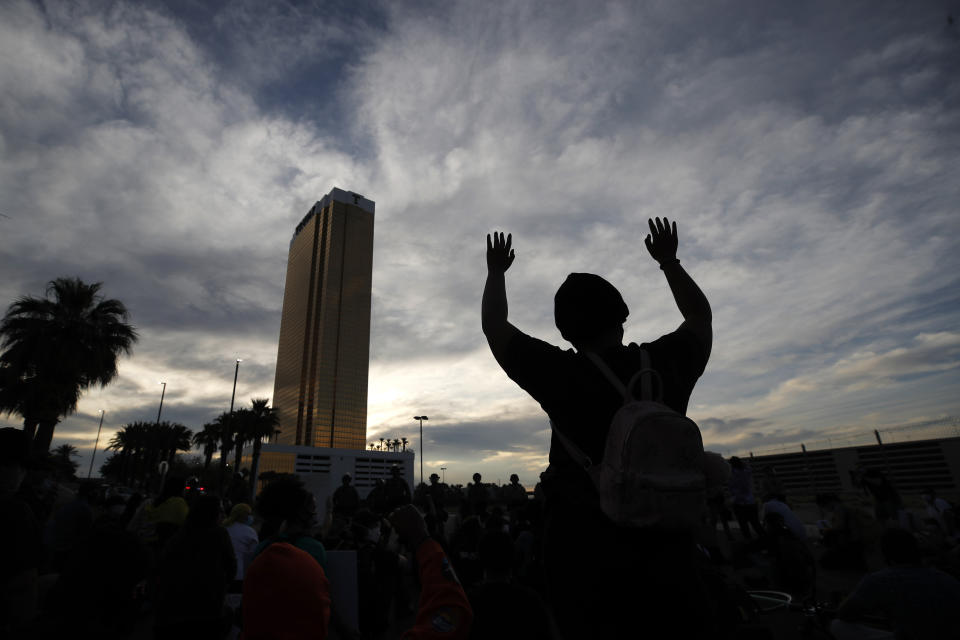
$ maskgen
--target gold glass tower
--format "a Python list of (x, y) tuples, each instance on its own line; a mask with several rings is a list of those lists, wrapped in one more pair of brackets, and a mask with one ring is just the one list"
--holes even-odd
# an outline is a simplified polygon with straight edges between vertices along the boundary
[(279, 416), (281, 432), (275, 442), (283, 444), (359, 449), (366, 448), (366, 420), (371, 304), (374, 203), (360, 195), (335, 188), (313, 206), (297, 227), (290, 245), (283, 303), (273, 402)]

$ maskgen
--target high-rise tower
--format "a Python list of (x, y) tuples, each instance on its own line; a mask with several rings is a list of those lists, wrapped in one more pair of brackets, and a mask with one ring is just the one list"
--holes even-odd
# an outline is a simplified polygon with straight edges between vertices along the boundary
[(283, 303), (273, 402), (279, 416), (281, 433), (275, 442), (282, 444), (357, 449), (365, 449), (371, 302), (374, 213), (375, 203), (357, 194), (336, 188), (314, 205), (296, 228), (290, 245)]

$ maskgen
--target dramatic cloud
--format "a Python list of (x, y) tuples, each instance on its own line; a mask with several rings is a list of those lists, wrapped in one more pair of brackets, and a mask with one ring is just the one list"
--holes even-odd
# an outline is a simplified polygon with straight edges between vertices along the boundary
[(332, 186), (358, 191), (377, 202), (369, 437), (416, 437), (413, 415), (428, 413), (424, 446), (429, 469), (450, 463), (447, 481), (465, 481), (474, 470), (504, 478), (517, 467), (529, 485), (544, 463), (550, 435), (541, 409), (501, 374), (478, 328), (485, 234), (496, 228), (513, 232), (518, 256), (508, 275), (511, 320), (528, 333), (562, 345), (552, 321), (552, 293), (570, 270), (598, 272), (620, 287), (631, 309), (626, 336), (640, 343), (674, 329), (681, 320), (662, 275), (641, 246), (648, 216), (667, 215), (679, 221), (681, 259), (713, 303), (715, 342), (711, 361), (690, 402), (708, 445), (728, 452), (782, 446), (958, 413), (960, 300), (956, 166), (960, 157), (960, 82), (954, 70), (960, 39), (943, 3), (655, 3), (513, 2), (333, 3), (166, 3), (7, 2), (0, 9), (0, 172), (1, 300), (42, 292), (46, 281), (65, 274), (104, 282), (104, 292), (127, 303), (143, 338), (115, 384), (89, 393), (57, 430), (58, 442), (89, 443), (96, 431), (97, 409), (107, 407), (110, 432), (125, 420), (154, 418), (161, 378), (169, 383), (163, 414), (196, 428), (229, 404), (234, 359), (242, 358), (237, 401), (271, 394), (287, 246), (295, 223)]

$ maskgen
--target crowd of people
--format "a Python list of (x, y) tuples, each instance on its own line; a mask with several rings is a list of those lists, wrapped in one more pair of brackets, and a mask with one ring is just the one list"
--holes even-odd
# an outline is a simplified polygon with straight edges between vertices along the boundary
[[(156, 495), (103, 494), (87, 483), (67, 495), (40, 474), (28, 475), (27, 444), (20, 429), (0, 430), (0, 510), (7, 518), (0, 532), (1, 635), (16, 638), (93, 637), (218, 638), (493, 638), (772, 637), (746, 587), (773, 589), (801, 600), (815, 600), (819, 571), (868, 572), (870, 551), (880, 549), (888, 567), (870, 573), (836, 605), (830, 631), (837, 637), (955, 638), (960, 627), (960, 548), (953, 506), (931, 489), (923, 494), (925, 513), (913, 515), (886, 474), (875, 468), (858, 469), (855, 481), (874, 502), (874, 514), (866, 514), (844, 495), (818, 495), (819, 522), (812, 526), (800, 516), (771, 468), (756, 479), (748, 461), (705, 452), (699, 430), (686, 416), (690, 396), (710, 357), (713, 338), (711, 305), (677, 258), (677, 224), (651, 219), (645, 246), (662, 271), (684, 322), (675, 330), (649, 343), (623, 345), (628, 308), (618, 289), (596, 274), (571, 273), (556, 293), (554, 315), (560, 334), (575, 348), (564, 350), (524, 333), (508, 321), (505, 274), (516, 258), (510, 235), (488, 235), (482, 327), (492, 353), (506, 374), (543, 407), (553, 429), (548, 466), (530, 492), (515, 473), (505, 487), (485, 483), (478, 472), (464, 489), (447, 486), (437, 475), (413, 489), (399, 467), (360, 492), (348, 474), (322, 505), (295, 474), (265, 477), (253, 505), (239, 474), (221, 497), (187, 486), (183, 478), (167, 477)], [(352, 560), (346, 572), (333, 561), (341, 551)]]

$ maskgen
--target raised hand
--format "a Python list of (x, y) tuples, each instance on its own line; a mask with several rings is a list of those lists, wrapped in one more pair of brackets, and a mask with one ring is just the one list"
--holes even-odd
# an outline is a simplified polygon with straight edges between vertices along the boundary
[(662, 265), (676, 261), (678, 241), (676, 222), (670, 223), (665, 216), (662, 221), (658, 216), (656, 219), (647, 219), (651, 233), (646, 236), (645, 244), (652, 258)]
[(486, 256), (488, 272), (496, 272), (503, 273), (507, 271), (511, 265), (515, 257), (515, 253), (511, 247), (512, 243), (512, 234), (507, 234), (506, 239), (502, 232), (498, 233), (494, 232), (491, 239), (491, 234), (487, 234), (487, 251)]

